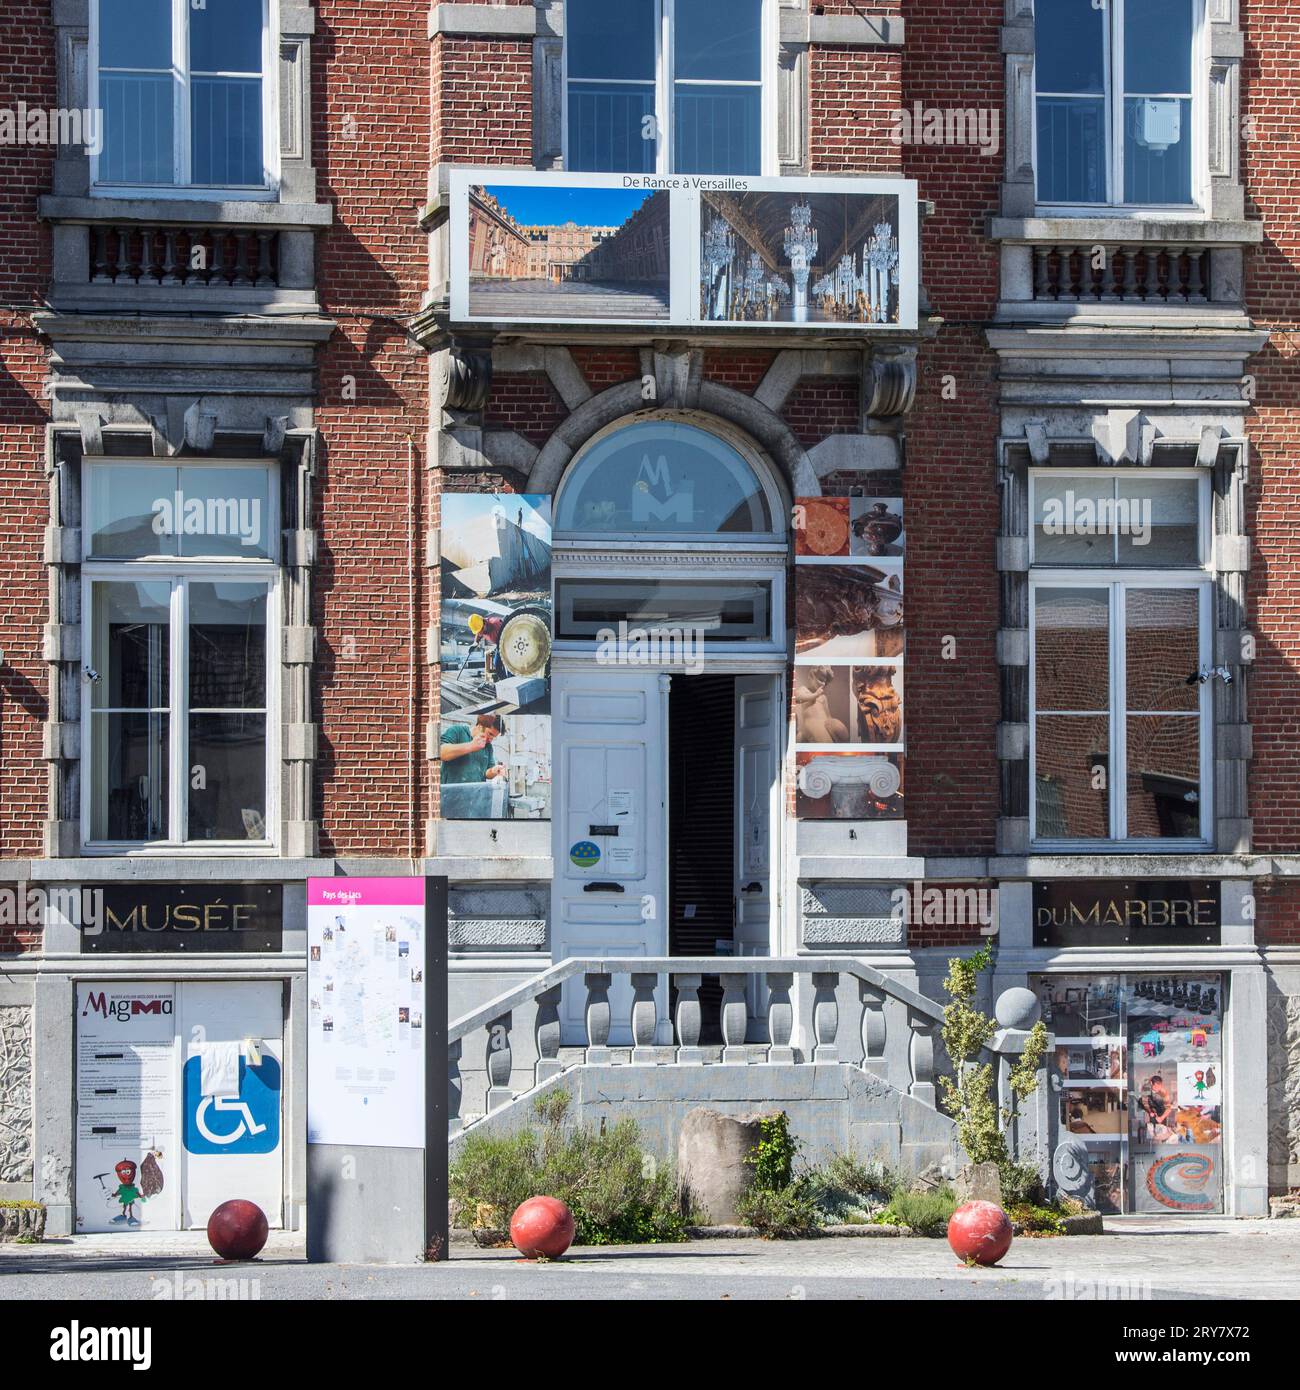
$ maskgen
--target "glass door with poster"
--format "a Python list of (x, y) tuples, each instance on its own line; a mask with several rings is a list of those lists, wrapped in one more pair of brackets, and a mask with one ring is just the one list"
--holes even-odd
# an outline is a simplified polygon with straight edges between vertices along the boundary
[(1037, 984), (1045, 1021), (1056, 1041), (1048, 1072), (1056, 1131), (1053, 1147), (1053, 1179), (1059, 1195), (1074, 1195), (1107, 1213), (1223, 1212), (1222, 1135), (1222, 981), (1220, 976), (1148, 975), (1041, 976)]

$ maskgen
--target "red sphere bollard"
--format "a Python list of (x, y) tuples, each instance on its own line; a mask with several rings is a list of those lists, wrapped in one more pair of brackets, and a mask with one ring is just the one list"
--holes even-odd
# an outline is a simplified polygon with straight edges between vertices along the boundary
[(218, 1256), (227, 1261), (253, 1260), (265, 1246), (270, 1231), (267, 1217), (255, 1203), (242, 1199), (232, 1199), (223, 1203), (214, 1210), (207, 1225), (207, 1235), (211, 1246)]
[(526, 1201), (517, 1208), (510, 1221), (510, 1237), (515, 1248), (527, 1258), (558, 1258), (564, 1254), (573, 1242), (575, 1231), (574, 1217), (567, 1205), (558, 1199), (546, 1196), (539, 1196)]
[(1007, 1253), (1013, 1241), (1012, 1224), (1004, 1210), (995, 1203), (977, 1200), (969, 1202), (958, 1208), (950, 1219), (947, 1232), (949, 1244), (958, 1257), (965, 1262), (988, 1266), (996, 1265)]

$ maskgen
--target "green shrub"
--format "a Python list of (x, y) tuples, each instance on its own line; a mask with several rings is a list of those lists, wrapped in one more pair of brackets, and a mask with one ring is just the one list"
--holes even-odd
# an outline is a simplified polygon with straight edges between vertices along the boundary
[(1008, 1209), (1014, 1205), (1038, 1205), (1044, 1201), (1045, 1195), (1040, 1175), (1035, 1165), (1028, 1163), (1016, 1163), (1008, 1161), (999, 1165), (999, 1170), (1003, 1204)]
[(777, 1192), (789, 1187), (793, 1181), (793, 1165), (800, 1146), (790, 1132), (788, 1115), (784, 1112), (760, 1118), (760, 1141), (754, 1154), (745, 1160), (754, 1170), (754, 1187), (764, 1191)]
[(1052, 1208), (1028, 1203), (1008, 1204), (1006, 1208), (1009, 1218), (1021, 1228), (1021, 1233), (1026, 1235), (1059, 1236), (1065, 1234), (1064, 1215)]
[(894, 1193), (888, 1206), (877, 1219), (882, 1224), (906, 1226), (919, 1236), (942, 1237), (946, 1234), (948, 1223), (957, 1205), (955, 1194), (950, 1189), (941, 1188), (921, 1193), (909, 1192), (901, 1188)]
[(764, 1237), (770, 1239), (789, 1239), (813, 1235), (822, 1223), (821, 1216), (808, 1189), (807, 1181), (797, 1180), (773, 1191), (754, 1184), (736, 1203), (737, 1213), (743, 1223), (756, 1229)]
[(575, 1245), (671, 1242), (685, 1240), (688, 1215), (681, 1211), (672, 1171), (645, 1152), (636, 1120), (624, 1119), (602, 1134), (588, 1128), (563, 1129), (569, 1103), (568, 1094), (559, 1090), (536, 1100), (534, 1108), (542, 1128), (501, 1136), (468, 1134), (450, 1168), (450, 1193), (465, 1212), (472, 1215), (480, 1204), (494, 1208), (498, 1224), (504, 1227), (517, 1207), (531, 1197), (547, 1194), (565, 1202), (575, 1214)]
[(834, 1155), (820, 1172), (826, 1186), (863, 1198), (886, 1202), (903, 1182), (902, 1175), (883, 1160), (870, 1160), (862, 1163), (852, 1152)]

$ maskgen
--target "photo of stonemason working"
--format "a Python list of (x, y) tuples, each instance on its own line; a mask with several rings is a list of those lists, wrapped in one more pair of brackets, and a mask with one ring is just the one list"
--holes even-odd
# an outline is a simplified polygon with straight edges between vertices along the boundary
[(442, 818), (447, 819), (546, 819), (550, 813), (550, 719), (545, 716), (505, 716), (485, 713), (467, 719), (445, 718), (441, 721), (439, 749)]

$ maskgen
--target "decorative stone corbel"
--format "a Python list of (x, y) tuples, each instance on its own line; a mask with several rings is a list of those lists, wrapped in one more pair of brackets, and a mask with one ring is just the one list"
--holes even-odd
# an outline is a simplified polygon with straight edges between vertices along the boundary
[(682, 343), (655, 344), (653, 355), (653, 372), (656, 388), (655, 406), (692, 410), (698, 406), (703, 369), (703, 354), (701, 350), (688, 348)]
[(1196, 463), (1198, 467), (1212, 468), (1217, 464), (1224, 431), (1220, 425), (1206, 425), (1201, 433)]
[(466, 351), (449, 347), (439, 355), (436, 395), (442, 409), (470, 413), (480, 413), (485, 409), (490, 395), (492, 380), (492, 358), (490, 352)]
[(1050, 464), (1050, 445), (1045, 421), (1026, 421), (1025, 434), (1031, 460), (1034, 466), (1045, 467)]
[(103, 441), (102, 432), (104, 420), (100, 412), (88, 409), (80, 409), (75, 412), (75, 418), (81, 437), (83, 456), (99, 456), (103, 454)]
[(865, 430), (872, 419), (901, 416), (909, 413), (915, 402), (918, 380), (916, 353), (915, 347), (891, 350), (876, 350), (865, 360), (862, 393)]
[(273, 458), (278, 457), (283, 450), (289, 422), (289, 416), (267, 417), (263, 438), (263, 450), (266, 455)]

